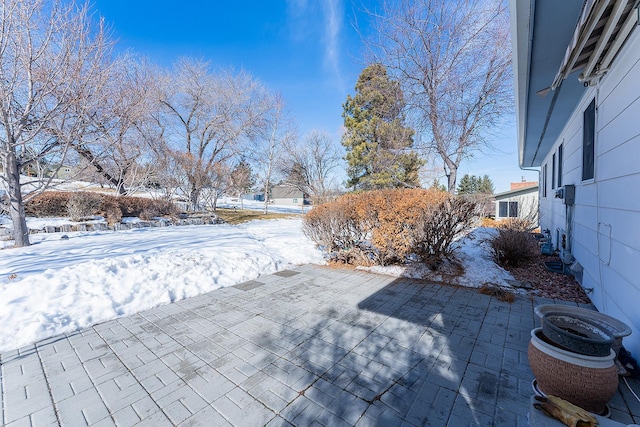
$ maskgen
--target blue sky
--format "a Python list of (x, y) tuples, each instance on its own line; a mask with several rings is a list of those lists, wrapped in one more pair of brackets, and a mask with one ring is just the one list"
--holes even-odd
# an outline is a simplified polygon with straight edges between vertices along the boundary
[[(355, 83), (361, 70), (365, 66), (360, 35), (354, 28), (355, 22), (364, 33), (368, 31), (366, 14), (362, 12), (363, 7), (376, 8), (376, 0), (249, 0), (241, 1), (185, 0), (179, 1), (153, 0), (93, 0), (94, 7), (112, 28), (120, 50), (131, 50), (162, 66), (169, 66), (181, 55), (209, 60), (214, 67), (231, 67), (237, 70), (244, 69), (262, 81), (270, 90), (282, 93), (302, 134), (314, 129), (328, 131), (339, 145), (342, 107), (347, 95), (354, 92)], [(503, 152), (490, 156), (478, 156), (461, 168), (460, 172), (478, 175), (488, 174), (493, 180), (498, 192), (507, 190), (509, 181), (519, 181), (523, 174), (530, 180), (537, 180), (537, 173), (520, 171), (517, 166), (515, 138), (515, 127), (510, 124), (505, 127), (504, 137), (494, 143)]]

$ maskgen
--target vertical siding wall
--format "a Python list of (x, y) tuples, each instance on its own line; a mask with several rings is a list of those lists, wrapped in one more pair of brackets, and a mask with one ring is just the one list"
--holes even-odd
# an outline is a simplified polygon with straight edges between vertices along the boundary
[[(632, 335), (624, 339), (624, 344), (640, 361), (640, 30), (636, 29), (606, 75), (597, 86), (588, 90), (543, 164), (548, 164), (547, 197), (540, 197), (541, 229), (550, 229), (556, 245), (556, 229), (566, 229), (566, 208), (561, 199), (555, 199), (551, 184), (552, 155), (558, 151), (558, 146), (562, 143), (564, 148), (563, 185), (576, 184), (576, 202), (573, 211), (572, 253), (583, 268), (582, 287), (593, 290), (588, 295), (599, 310), (623, 321), (633, 328)], [(594, 180), (582, 182), (582, 164), (583, 112), (594, 97), (596, 101), (595, 173)]]

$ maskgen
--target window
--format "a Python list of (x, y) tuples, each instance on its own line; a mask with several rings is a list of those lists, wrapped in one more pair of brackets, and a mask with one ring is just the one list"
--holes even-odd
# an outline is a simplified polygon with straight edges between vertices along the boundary
[(554, 189), (555, 189), (556, 183), (556, 154), (554, 153), (552, 157), (552, 171), (551, 188)]
[(499, 201), (499, 217), (506, 217), (504, 218), (513, 217), (518, 217), (518, 201), (512, 201), (508, 202), (506, 201)]
[(543, 167), (542, 176), (542, 197), (547, 197), (547, 165), (546, 163)]
[(594, 148), (595, 132), (595, 114), (596, 110), (595, 103), (595, 99), (593, 99), (583, 114), (583, 145), (582, 174), (582, 181), (589, 180), (594, 178), (594, 156), (595, 152)]
[(557, 186), (558, 188), (562, 187), (563, 183), (562, 182), (563, 159), (563, 144), (560, 144), (558, 148), (558, 163), (557, 182)]

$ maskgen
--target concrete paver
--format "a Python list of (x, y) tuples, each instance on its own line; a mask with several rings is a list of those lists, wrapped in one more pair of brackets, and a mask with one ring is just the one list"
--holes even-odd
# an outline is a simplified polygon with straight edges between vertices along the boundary
[[(362, 426), (417, 425), (450, 426), (469, 425), (526, 426), (530, 400), (532, 375), (526, 358), (530, 331), (535, 325), (533, 306), (553, 301), (520, 297), (512, 304), (497, 301), (472, 289), (436, 285), (420, 281), (307, 265), (101, 324), (0, 355), (0, 425), (93, 426), (231, 425), (236, 426)], [(622, 383), (619, 392), (610, 403), (612, 418), (627, 423), (640, 421), (640, 405)], [(631, 385), (638, 390), (638, 380)]]

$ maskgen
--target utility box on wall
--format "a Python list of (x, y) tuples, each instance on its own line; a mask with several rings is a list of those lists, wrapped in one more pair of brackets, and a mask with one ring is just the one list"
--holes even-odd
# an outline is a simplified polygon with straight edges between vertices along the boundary
[(569, 206), (571, 206), (575, 204), (575, 185), (565, 185), (564, 188), (564, 203)]

